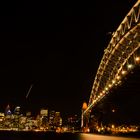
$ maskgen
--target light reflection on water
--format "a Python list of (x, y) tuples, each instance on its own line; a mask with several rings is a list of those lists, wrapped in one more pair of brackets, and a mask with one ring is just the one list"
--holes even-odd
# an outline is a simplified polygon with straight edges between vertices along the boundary
[(12, 132), (8, 131), (9, 132), (5, 131), (0, 131), (0, 140), (140, 140), (140, 138), (126, 138), (122, 137), (108, 136), (98, 135), (94, 134), (82, 133), (61, 133), (49, 132), (43, 133), (45, 132), (20, 132), (10, 131)]
[(80, 140), (140, 140), (140, 138), (126, 138), (122, 137), (108, 136), (99, 135), (87, 134), (80, 134), (79, 139)]

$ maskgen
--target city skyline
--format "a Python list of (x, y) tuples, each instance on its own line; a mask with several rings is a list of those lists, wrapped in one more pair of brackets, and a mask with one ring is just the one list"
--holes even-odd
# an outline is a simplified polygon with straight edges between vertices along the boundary
[[(21, 106), (27, 106), (37, 112), (39, 108), (46, 107), (63, 112), (63, 115), (80, 114), (81, 112), (82, 104), (84, 101), (88, 102), (94, 78), (105, 49), (107, 46), (111, 38), (111, 34), (115, 31), (123, 19), (135, 3), (131, 1), (111, 1), (111, 0), (101, 5), (99, 1), (95, 1), (94, 5), (90, 5), (89, 3), (72, 4), (66, 5), (70, 7), (64, 7), (59, 3), (54, 4), (48, 3), (47, 7), (35, 4), (16, 8), (16, 15), (9, 16), (5, 15), (2, 17), (7, 24), (3, 26), (1, 42), (2, 49), (1, 52), (1, 79), (0, 92), (2, 93), (0, 101), (2, 109), (8, 104), (15, 106), (21, 103)], [(33, 86), (27, 99), (26, 97), (29, 89), (32, 84)], [(13, 21), (8, 27), (9, 21)]]

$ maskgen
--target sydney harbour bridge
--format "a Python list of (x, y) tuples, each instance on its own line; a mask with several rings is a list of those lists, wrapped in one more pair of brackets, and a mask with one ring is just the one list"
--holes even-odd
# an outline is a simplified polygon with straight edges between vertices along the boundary
[(101, 61), (94, 80), (89, 100), (87, 107), (83, 109), (82, 116), (82, 120), (81, 127), (82, 127), (87, 123), (82, 121), (87, 120), (83, 118), (89, 118), (91, 112), (97, 104), (101, 103), (100, 102), (106, 95), (111, 94), (110, 92), (113, 88), (118, 86), (123, 78), (127, 76), (129, 73), (135, 66), (140, 64), (140, 0), (138, 0), (135, 5), (134, 5), (121, 23), (117, 29), (112, 35), (111, 41), (110, 42), (107, 47), (104, 51), (104, 54)]

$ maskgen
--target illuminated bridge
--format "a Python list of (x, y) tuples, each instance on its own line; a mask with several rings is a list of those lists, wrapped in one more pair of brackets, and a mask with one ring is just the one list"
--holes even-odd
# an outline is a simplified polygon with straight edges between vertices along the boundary
[(108, 94), (110, 94), (110, 90), (119, 85), (121, 81), (135, 66), (135, 65), (140, 64), (140, 0), (138, 0), (127, 15), (126, 16), (116, 31), (112, 34), (112, 38), (106, 49), (104, 50), (104, 54), (96, 74), (95, 78), (91, 92), (87, 109), (83, 112), (83, 116), (89, 114), (96, 104), (97, 104)]

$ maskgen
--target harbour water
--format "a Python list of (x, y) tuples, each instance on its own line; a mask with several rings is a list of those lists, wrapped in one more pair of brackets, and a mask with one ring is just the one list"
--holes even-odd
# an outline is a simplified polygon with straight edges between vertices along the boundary
[(14, 131), (1, 131), (0, 134), (0, 140), (78, 140), (79, 134), (68, 133), (64, 133), (48, 132), (24, 132), (18, 131), (20, 132)]
[(25, 132), (9, 131), (0, 131), (0, 140), (140, 140), (140, 138), (125, 137), (111, 136), (97, 135), (93, 134), (77, 133), (64, 133), (48, 132)]

